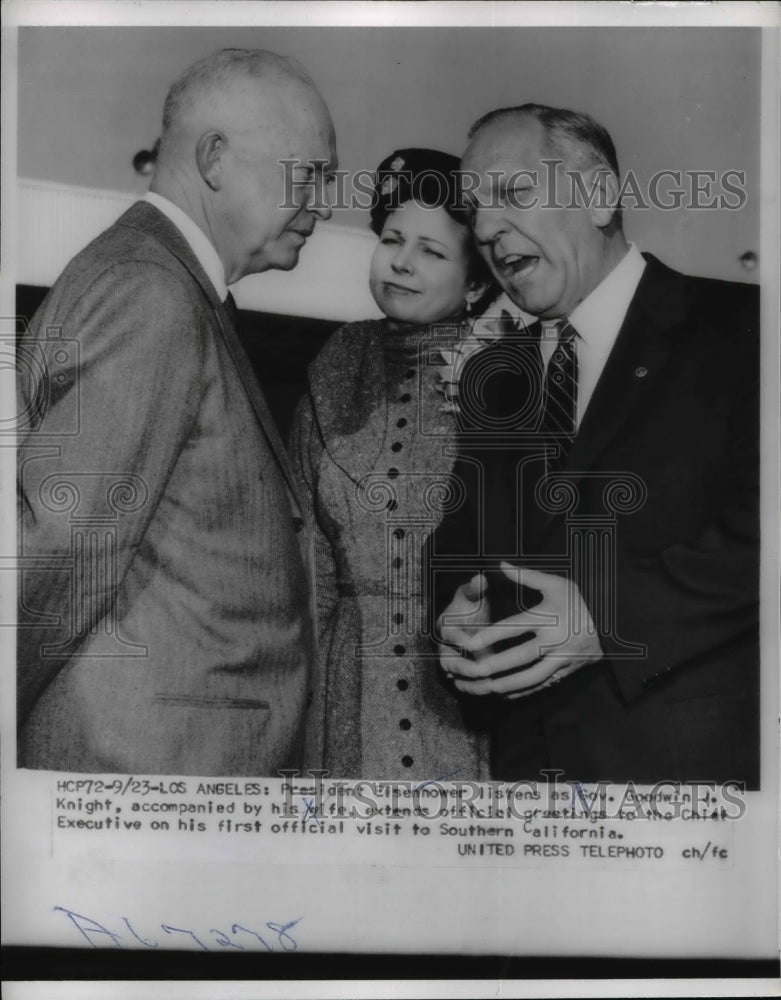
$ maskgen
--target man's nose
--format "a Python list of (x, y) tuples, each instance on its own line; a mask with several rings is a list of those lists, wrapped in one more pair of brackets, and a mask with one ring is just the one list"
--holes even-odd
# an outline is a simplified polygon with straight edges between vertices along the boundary
[(472, 217), (472, 227), (475, 240), (480, 244), (490, 245), (494, 242), (507, 230), (500, 210), (492, 206), (485, 206), (477, 209)]
[(315, 199), (309, 204), (308, 209), (310, 213), (322, 221), (328, 221), (332, 216), (332, 207), (328, 202), (321, 198), (319, 199)]

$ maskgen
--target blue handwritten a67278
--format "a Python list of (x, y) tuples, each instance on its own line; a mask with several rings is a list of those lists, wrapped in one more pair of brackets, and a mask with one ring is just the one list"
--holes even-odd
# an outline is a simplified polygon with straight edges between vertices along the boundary
[(196, 934), (193, 929), (161, 923), (159, 928), (166, 936), (159, 940), (147, 938), (139, 934), (126, 916), (121, 917), (126, 932), (118, 933), (90, 917), (61, 906), (54, 906), (54, 910), (63, 914), (70, 920), (76, 930), (95, 948), (117, 948), (142, 946), (148, 948), (181, 948), (186, 941), (185, 947), (196, 947), (206, 951), (230, 948), (238, 950), (295, 951), (298, 946), (290, 931), (304, 918), (300, 917), (286, 923), (266, 922), (262, 933), (238, 923), (231, 924), (229, 931), (212, 928), (205, 933)]

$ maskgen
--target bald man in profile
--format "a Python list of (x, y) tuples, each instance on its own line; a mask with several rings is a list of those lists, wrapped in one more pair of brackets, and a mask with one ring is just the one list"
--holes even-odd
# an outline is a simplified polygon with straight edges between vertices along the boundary
[(18, 764), (23, 767), (72, 771), (217, 775), (274, 775), (284, 767), (300, 766), (315, 654), (308, 529), (279, 437), (235, 331), (229, 285), (250, 273), (293, 268), (318, 219), (328, 219), (323, 182), (336, 165), (334, 130), (325, 104), (304, 70), (295, 62), (258, 50), (221, 50), (195, 64), (173, 85), (165, 103), (159, 161), (150, 192), (70, 263), (41, 306), (20, 349), (21, 407), (28, 425), (19, 447), (19, 499)]

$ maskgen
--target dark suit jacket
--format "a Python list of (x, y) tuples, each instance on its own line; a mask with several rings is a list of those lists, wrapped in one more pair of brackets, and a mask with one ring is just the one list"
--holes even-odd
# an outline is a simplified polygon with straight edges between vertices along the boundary
[(302, 729), (314, 655), (309, 528), (304, 525), (284, 451), (256, 381), (217, 294), (179, 232), (154, 206), (139, 202), (68, 265), (40, 308), (20, 346), (21, 393), (26, 428), (19, 447), (20, 561), (18, 656), (19, 764), (24, 767), (103, 772), (262, 775), (301, 763)]
[[(480, 706), (493, 735), (495, 777), (539, 779), (540, 767), (561, 768), (567, 778), (582, 780), (739, 780), (758, 785), (758, 297), (756, 287), (683, 276), (646, 254), (648, 264), (568, 456), (555, 476), (543, 479), (536, 409), (525, 405), (535, 392), (527, 344), (499, 342), (468, 362), (463, 384), (467, 398), (457, 471), (466, 499), (435, 536), (429, 560), (435, 612), (445, 608), (458, 584), (503, 557), (575, 578), (597, 625), (605, 659), (580, 670), (550, 691), (512, 702), (491, 699)], [(528, 591), (499, 617), (530, 603)]]

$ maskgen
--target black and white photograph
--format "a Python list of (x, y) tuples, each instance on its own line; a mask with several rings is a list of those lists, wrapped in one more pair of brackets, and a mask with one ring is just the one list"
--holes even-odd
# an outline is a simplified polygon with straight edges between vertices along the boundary
[(281, 954), (497, 957), (519, 961), (514, 978), (594, 977), (576, 962), (640, 962), (711, 961), (688, 975), (777, 977), (779, 300), (778, 204), (779, 12), (776, 4), (657, 5), (589, 4), (105, 4), (8, 4), (3, 28), (2, 461), (4, 892), (4, 943), (20, 968), (27, 946), (121, 958), (232, 953), (237, 968), (262, 952), (272, 969), (241, 978), (279, 978)]

